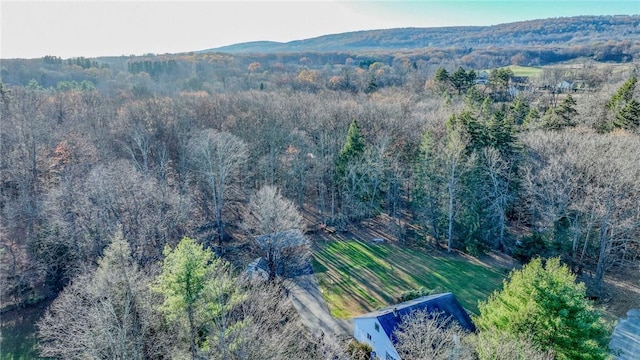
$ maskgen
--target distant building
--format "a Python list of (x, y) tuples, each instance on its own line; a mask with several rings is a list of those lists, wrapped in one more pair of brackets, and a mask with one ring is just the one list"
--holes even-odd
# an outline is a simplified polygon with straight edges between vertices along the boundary
[(458, 322), (461, 327), (471, 332), (475, 331), (475, 326), (467, 313), (457, 300), (452, 293), (439, 294), (426, 296), (388, 307), (353, 318), (354, 332), (354, 338), (358, 341), (370, 345), (378, 358), (386, 360), (402, 360), (394, 346), (397, 341), (394, 332), (403, 319), (415, 311), (426, 311), (432, 313), (441, 313), (444, 317), (449, 317)]
[(529, 79), (529, 77), (527, 76), (512, 76), (511, 78), (511, 82), (515, 84), (518, 84), (523, 85), (528, 83)]
[(561, 81), (556, 85), (556, 89), (561, 92), (568, 92), (574, 90), (574, 84), (571, 82), (565, 81)]
[(479, 72), (475, 80), (474, 81), (475, 84), (483, 85), (487, 85), (489, 82), (489, 74), (488, 72), (483, 70), (484, 71)]

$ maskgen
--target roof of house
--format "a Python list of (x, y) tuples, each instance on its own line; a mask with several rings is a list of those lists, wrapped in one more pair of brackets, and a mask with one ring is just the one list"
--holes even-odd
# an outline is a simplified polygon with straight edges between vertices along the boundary
[(452, 293), (442, 293), (433, 295), (425, 296), (391, 306), (353, 318), (355, 319), (376, 318), (389, 338), (395, 343), (395, 337), (394, 332), (397, 326), (401, 323), (403, 318), (415, 311), (427, 311), (431, 313), (442, 313), (446, 317), (450, 317), (458, 322), (461, 327), (469, 331), (475, 331), (475, 326), (467, 313)]

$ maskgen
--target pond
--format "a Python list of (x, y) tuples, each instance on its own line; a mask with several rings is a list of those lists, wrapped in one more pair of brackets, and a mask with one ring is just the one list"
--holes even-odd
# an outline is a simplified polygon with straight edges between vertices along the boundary
[(36, 341), (35, 336), (36, 329), (35, 324), (45, 312), (51, 301), (44, 301), (35, 305), (10, 311), (0, 315), (1, 330), (0, 343), (0, 360), (7, 360), (38, 359), (37, 352), (35, 348)]

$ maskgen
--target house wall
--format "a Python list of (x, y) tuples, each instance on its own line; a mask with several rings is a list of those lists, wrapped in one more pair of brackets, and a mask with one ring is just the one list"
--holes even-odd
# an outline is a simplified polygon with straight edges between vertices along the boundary
[[(386, 355), (387, 353), (392, 356), (396, 360), (401, 360), (394, 347), (384, 330), (375, 317), (371, 318), (353, 318), (354, 330), (354, 337), (358, 342), (369, 344), (379, 359), (386, 360)], [(376, 330), (375, 326), (377, 322), (379, 330)], [(367, 334), (371, 336), (370, 340)]]

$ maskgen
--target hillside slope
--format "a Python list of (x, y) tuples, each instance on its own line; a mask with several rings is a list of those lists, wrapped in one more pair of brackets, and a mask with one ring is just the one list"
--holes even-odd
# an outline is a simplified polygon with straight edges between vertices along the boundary
[(395, 29), (360, 31), (322, 36), (314, 38), (283, 43), (263, 41), (236, 44), (202, 51), (201, 52), (254, 53), (318, 52), (361, 51), (399, 50), (430, 47), (441, 48), (480, 48), (490, 46), (511, 47), (566, 46), (594, 44), (600, 42), (628, 40), (635, 43), (640, 36), (640, 15), (621, 15), (617, 16), (584, 16), (525, 21), (488, 26), (473, 26), (414, 28), (399, 28)]

